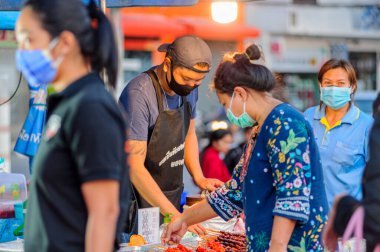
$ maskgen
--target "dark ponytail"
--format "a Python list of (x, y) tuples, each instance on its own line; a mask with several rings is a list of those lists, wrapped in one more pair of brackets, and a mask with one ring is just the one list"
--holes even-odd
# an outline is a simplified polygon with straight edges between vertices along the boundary
[(262, 58), (263, 56), (258, 46), (253, 44), (247, 48), (245, 52), (226, 53), (222, 61), (217, 68), (213, 84), (215, 89), (220, 92), (232, 95), (234, 88), (238, 86), (250, 88), (262, 92), (270, 92), (275, 87), (276, 81), (274, 76), (268, 68), (262, 65), (252, 62)]
[(113, 30), (110, 22), (106, 16), (100, 11), (96, 5), (95, 0), (90, 0), (87, 7), (83, 4), (81, 0), (27, 0), (24, 6), (31, 7), (33, 11), (37, 14), (40, 19), (44, 29), (54, 38), (58, 36), (64, 31), (69, 31), (73, 33), (77, 40), (83, 56), (88, 59), (91, 63), (92, 70), (100, 74), (105, 73), (109, 84), (112, 88), (116, 88), (116, 83), (118, 67), (117, 49)]
[(94, 52), (91, 59), (92, 67), (95, 71), (99, 72), (105, 71), (107, 75), (108, 81), (113, 88), (115, 88), (117, 79), (118, 63), (118, 55), (116, 43), (114, 34), (112, 26), (110, 22), (106, 16), (96, 5), (95, 0), (90, 0), (88, 7), (90, 17), (92, 20), (92, 24), (94, 32)]

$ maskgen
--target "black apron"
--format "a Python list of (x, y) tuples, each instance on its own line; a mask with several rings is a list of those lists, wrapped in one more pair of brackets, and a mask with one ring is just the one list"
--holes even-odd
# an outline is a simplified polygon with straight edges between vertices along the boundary
[[(186, 98), (182, 97), (182, 105), (177, 109), (165, 109), (163, 102), (163, 92), (156, 74), (152, 68), (146, 72), (152, 80), (155, 89), (159, 112), (154, 128), (150, 135), (148, 142), (147, 153), (145, 161), (145, 166), (164, 194), (174, 206), (178, 209), (180, 208), (181, 195), (183, 191), (183, 179), (184, 151), (185, 139), (189, 128), (191, 113), (191, 107)], [(139, 208), (153, 207), (146, 201), (135, 191)]]

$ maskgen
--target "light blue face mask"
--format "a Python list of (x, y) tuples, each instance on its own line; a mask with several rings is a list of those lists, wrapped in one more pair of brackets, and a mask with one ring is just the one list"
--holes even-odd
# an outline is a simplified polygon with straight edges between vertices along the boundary
[(330, 87), (322, 87), (321, 90), (321, 101), (327, 106), (335, 110), (337, 110), (341, 108), (348, 103), (351, 99), (351, 97), (352, 89), (347, 87), (337, 87), (334, 86)]
[(230, 122), (241, 128), (251, 127), (255, 124), (255, 120), (249, 116), (246, 112), (245, 105), (246, 107), (246, 102), (244, 102), (243, 108), (243, 112), (240, 116), (236, 117), (233, 113), (231, 109), (233, 100), (234, 98), (234, 93), (233, 93), (229, 108), (227, 111), (227, 116)]
[(32, 50), (16, 50), (16, 66), (19, 71), (21, 71), (28, 83), (32, 86), (37, 88), (42, 84), (50, 84), (54, 79), (57, 73), (57, 69), (59, 65), (63, 60), (62, 56), (55, 61), (52, 60), (50, 51), (56, 46), (58, 42), (58, 38), (54, 38), (50, 43), (47, 49), (41, 50), (42, 49)]

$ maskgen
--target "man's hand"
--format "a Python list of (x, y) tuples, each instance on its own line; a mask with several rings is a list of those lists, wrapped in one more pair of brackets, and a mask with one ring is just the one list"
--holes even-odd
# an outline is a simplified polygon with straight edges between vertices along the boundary
[(200, 189), (201, 187), (201, 190), (213, 191), (224, 184), (223, 182), (217, 179), (209, 179), (204, 177), (200, 177), (202, 178), (195, 180), (195, 182)]

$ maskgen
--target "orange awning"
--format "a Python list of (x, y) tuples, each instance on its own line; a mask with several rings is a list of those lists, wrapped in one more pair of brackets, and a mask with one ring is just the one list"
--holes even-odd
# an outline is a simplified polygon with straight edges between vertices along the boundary
[(176, 37), (187, 34), (192, 34), (200, 37), (206, 40), (225, 41), (240, 41), (246, 38), (253, 38), (259, 36), (260, 32), (257, 28), (247, 26), (247, 25), (237, 23), (225, 24), (220, 24), (208, 19), (200, 17), (175, 17), (169, 18), (163, 15), (155, 14), (131, 13), (122, 13), (122, 25), (125, 37), (157, 39), (165, 37)]
[(185, 25), (188, 29), (188, 33), (198, 36), (205, 40), (228, 41), (240, 41), (246, 38), (254, 38), (260, 36), (260, 31), (256, 28), (252, 27), (242, 24), (237, 23), (223, 24), (217, 23), (211, 20), (205, 18), (197, 17), (180, 17), (175, 19), (180, 23)]
[(150, 38), (160, 38), (170, 36), (177, 37), (186, 34), (186, 27), (162, 15), (156, 14), (129, 13), (127, 14), (122, 14), (122, 27), (125, 37)]

